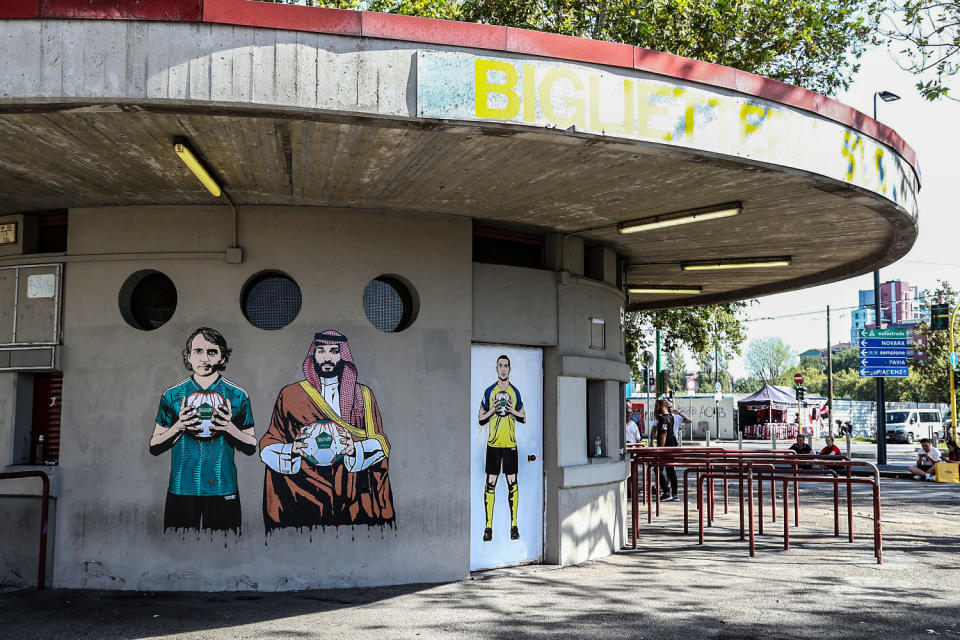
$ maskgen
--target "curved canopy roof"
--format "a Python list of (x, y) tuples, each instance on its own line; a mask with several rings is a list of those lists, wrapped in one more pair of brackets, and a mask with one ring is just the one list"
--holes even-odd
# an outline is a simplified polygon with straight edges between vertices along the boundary
[[(329, 206), (468, 216), (488, 226), (571, 235), (612, 248), (625, 258), (630, 308), (652, 308), (738, 299), (842, 279), (884, 266), (903, 256), (916, 240), (918, 179), (913, 152), (892, 130), (843, 105), (805, 90), (735, 70), (622, 45), (492, 26), (234, 0), (145, 0), (134, 4), (101, 0), (16, 1), (0, 7), (0, 38), (9, 64), (0, 66), (0, 213), (100, 205), (207, 204), (215, 201), (172, 154), (172, 140), (182, 137), (212, 171), (236, 204)], [(674, 224), (693, 213), (700, 217), (690, 224)], [(638, 222), (653, 227), (623, 234)], [(756, 266), (775, 258), (782, 266)]]

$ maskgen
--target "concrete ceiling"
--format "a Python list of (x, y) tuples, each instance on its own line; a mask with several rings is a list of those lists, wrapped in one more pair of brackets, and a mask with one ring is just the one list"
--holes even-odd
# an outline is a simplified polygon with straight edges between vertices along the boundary
[[(916, 224), (903, 210), (860, 189), (803, 173), (733, 161), (646, 143), (612, 142), (558, 132), (520, 132), (501, 127), (450, 126), (379, 119), (276, 113), (251, 117), (250, 112), (150, 105), (42, 105), (19, 109), (7, 104), (0, 116), (0, 213), (111, 205), (164, 204), (210, 204), (214, 200), (171, 151), (174, 136), (186, 136), (238, 205), (308, 205), (464, 215), (488, 225), (539, 232), (577, 233), (589, 244), (606, 244), (628, 260), (627, 283), (703, 286), (703, 295), (636, 295), (629, 298), (629, 308), (655, 308), (739, 299), (851, 277), (891, 263), (907, 252), (916, 238)], [(743, 202), (743, 213), (736, 217), (626, 235), (616, 233), (615, 223), (662, 213), (733, 201)], [(681, 272), (679, 261), (791, 255), (791, 267), (707, 272)]]

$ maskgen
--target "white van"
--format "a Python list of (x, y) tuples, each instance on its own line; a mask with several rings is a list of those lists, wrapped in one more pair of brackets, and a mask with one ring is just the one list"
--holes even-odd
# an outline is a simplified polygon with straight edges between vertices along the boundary
[(886, 441), (905, 442), (911, 444), (923, 438), (929, 438), (935, 443), (939, 440), (942, 418), (939, 410), (919, 409), (886, 411)]

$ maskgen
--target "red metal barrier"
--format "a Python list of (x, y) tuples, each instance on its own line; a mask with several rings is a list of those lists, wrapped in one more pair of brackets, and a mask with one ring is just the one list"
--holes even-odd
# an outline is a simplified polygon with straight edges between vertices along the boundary
[[(834, 535), (839, 537), (839, 488), (842, 481), (847, 489), (848, 540), (853, 543), (852, 485), (857, 484), (870, 484), (873, 494), (874, 549), (878, 564), (882, 562), (882, 534), (879, 472), (873, 464), (862, 460), (850, 460), (842, 456), (798, 455), (788, 450), (742, 450), (627, 447), (631, 457), (631, 483), (633, 488), (632, 545), (636, 549), (639, 526), (638, 501), (638, 481), (641, 468), (645, 477), (644, 494), (648, 507), (648, 522), (652, 522), (654, 496), (650, 495), (651, 474), (665, 467), (684, 467), (684, 533), (688, 533), (689, 474), (696, 473), (698, 518), (700, 525), (699, 537), (702, 544), (704, 532), (704, 519), (708, 528), (714, 521), (715, 482), (722, 479), (724, 485), (724, 512), (728, 514), (727, 484), (730, 479), (739, 482), (740, 522), (740, 540), (748, 534), (751, 557), (755, 551), (754, 512), (755, 506), (759, 516), (759, 533), (763, 535), (763, 482), (770, 479), (772, 520), (776, 523), (776, 482), (783, 482), (784, 549), (789, 549), (789, 487), (793, 484), (794, 526), (799, 526), (799, 485), (803, 483), (830, 483), (833, 487), (834, 511)], [(852, 477), (852, 467), (863, 467), (870, 470), (872, 477)], [(754, 500), (754, 482), (758, 483), (757, 501)], [(659, 517), (659, 491), (656, 510)]]
[(39, 477), (42, 482), (41, 515), (41, 523), (39, 547), (38, 575), (37, 588), (42, 590), (45, 585), (45, 570), (48, 524), (48, 520), (50, 484), (49, 477), (44, 471), (36, 470), (28, 470), (30, 471), (0, 473), (0, 480), (33, 477)]

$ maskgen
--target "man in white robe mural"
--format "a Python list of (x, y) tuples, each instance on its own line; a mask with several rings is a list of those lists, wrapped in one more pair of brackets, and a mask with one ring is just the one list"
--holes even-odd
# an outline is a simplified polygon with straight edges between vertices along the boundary
[(304, 379), (283, 388), (278, 396), (269, 428), (260, 441), (260, 456), (265, 464), (264, 521), (267, 532), (276, 528), (351, 525), (393, 525), (395, 520), (388, 471), (389, 443), (383, 431), (380, 413), (372, 390), (358, 382), (358, 372), (346, 337), (333, 329), (316, 333), (303, 363)]

